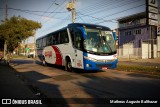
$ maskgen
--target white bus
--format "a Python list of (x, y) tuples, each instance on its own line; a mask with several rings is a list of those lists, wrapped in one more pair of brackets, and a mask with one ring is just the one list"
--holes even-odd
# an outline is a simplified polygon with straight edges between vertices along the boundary
[(52, 32), (44, 36), (37, 39), (36, 42), (37, 50), (37, 54), (39, 58), (43, 63), (43, 65), (50, 64), (54, 64), (58, 65), (65, 66), (65, 70), (72, 71), (73, 69), (71, 68), (75, 68), (87, 70), (99, 70), (116, 68), (118, 60), (117, 59), (117, 53), (115, 43), (115, 39), (113, 35), (113, 32), (107, 27), (99, 25), (88, 24), (82, 23), (71, 23), (73, 24), (68, 24), (68, 26), (54, 32)]

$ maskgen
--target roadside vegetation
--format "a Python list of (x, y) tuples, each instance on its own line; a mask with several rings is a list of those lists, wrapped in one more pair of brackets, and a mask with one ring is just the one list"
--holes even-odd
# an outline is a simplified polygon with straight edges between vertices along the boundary
[(134, 72), (146, 74), (153, 75), (160, 77), (160, 67), (158, 66), (149, 66), (135, 65), (118, 65), (116, 70), (130, 72)]
[(14, 16), (9, 19), (5, 19), (0, 25), (0, 51), (4, 52), (3, 53), (3, 58), (8, 60), (8, 58), (5, 58), (9, 56), (9, 57), (13, 56), (11, 54), (17, 47), (18, 49), (18, 47), (22, 41), (26, 40), (27, 38), (32, 36), (35, 35), (36, 30), (40, 28), (41, 28), (41, 24), (37, 22), (23, 18), (19, 16), (17, 17), (18, 16)]

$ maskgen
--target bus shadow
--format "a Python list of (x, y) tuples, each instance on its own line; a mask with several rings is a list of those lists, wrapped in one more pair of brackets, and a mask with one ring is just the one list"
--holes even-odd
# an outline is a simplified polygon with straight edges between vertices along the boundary
[(76, 68), (72, 71), (75, 73), (80, 74), (91, 73), (95, 73), (104, 72), (106, 71), (100, 70), (101, 71), (95, 70), (89, 70), (77, 69)]
[[(86, 70), (75, 68), (73, 68), (72, 73), (82, 74), (89, 73), (93, 73), (106, 72), (102, 70), (97, 71), (99, 70)], [(63, 66), (52, 64), (48, 64), (48, 63), (44, 66), (48, 67), (46, 66), (51, 67), (65, 71), (65, 67)], [(43, 66), (42, 62), (40, 61), (36, 61), (36, 64)], [(71, 73), (71, 72), (70, 71), (70, 73)]]

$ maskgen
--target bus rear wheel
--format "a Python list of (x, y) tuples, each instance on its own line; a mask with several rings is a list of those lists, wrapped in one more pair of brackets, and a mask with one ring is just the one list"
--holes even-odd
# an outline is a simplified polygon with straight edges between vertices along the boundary
[(72, 72), (73, 71), (72, 64), (70, 60), (67, 60), (65, 67), (65, 71), (66, 70), (70, 72)]
[(43, 58), (42, 63), (43, 66), (46, 66), (46, 63), (45, 58)]

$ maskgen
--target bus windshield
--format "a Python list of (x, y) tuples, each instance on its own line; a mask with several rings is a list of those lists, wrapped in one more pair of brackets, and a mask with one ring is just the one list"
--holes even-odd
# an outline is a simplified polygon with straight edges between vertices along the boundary
[(84, 44), (85, 46), (84, 47), (86, 51), (91, 52), (103, 54), (104, 53), (111, 53), (116, 51), (115, 42), (115, 40), (114, 39), (111, 31), (106, 31), (99, 29), (93, 29), (87, 28), (85, 29), (86, 31), (86, 38)]

